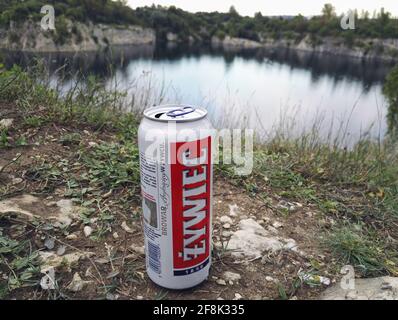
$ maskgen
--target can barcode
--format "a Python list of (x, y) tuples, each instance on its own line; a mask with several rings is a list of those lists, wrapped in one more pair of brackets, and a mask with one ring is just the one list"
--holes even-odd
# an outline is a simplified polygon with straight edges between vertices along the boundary
[(148, 262), (149, 266), (155, 273), (159, 274), (161, 273), (160, 254), (160, 250), (159, 246), (149, 241), (148, 242)]

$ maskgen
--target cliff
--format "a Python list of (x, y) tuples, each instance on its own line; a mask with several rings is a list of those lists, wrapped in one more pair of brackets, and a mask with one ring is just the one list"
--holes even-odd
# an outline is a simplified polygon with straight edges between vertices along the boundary
[(107, 46), (153, 44), (156, 40), (155, 31), (137, 26), (117, 26), (91, 23), (85, 24), (77, 22), (66, 21), (62, 30), (58, 29), (54, 31), (46, 31), (42, 30), (39, 23), (26, 22), (17, 26), (12, 26), (8, 29), (0, 29), (0, 48), (15, 51), (44, 52), (63, 52), (86, 51), (94, 51)]
[(226, 37), (223, 40), (213, 36), (211, 43), (214, 47), (222, 47), (227, 50), (251, 49), (260, 48), (274, 49), (281, 48), (285, 49), (287, 48), (295, 50), (318, 53), (324, 53), (341, 56), (345, 56), (366, 59), (394, 60), (398, 60), (398, 39), (365, 39), (357, 40), (352, 43), (347, 43), (347, 41), (341, 38), (325, 38), (315, 41), (306, 35), (302, 40), (298, 41), (286, 39), (280, 39), (264, 38), (259, 41), (254, 41), (245, 39)]

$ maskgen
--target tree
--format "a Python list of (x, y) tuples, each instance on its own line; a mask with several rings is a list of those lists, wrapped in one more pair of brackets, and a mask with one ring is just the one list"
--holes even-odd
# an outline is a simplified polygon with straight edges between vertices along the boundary
[(398, 134), (398, 65), (390, 73), (387, 77), (383, 89), (383, 93), (386, 97), (388, 101), (389, 105), (388, 116), (387, 114), (389, 132), (392, 134)]
[(328, 20), (329, 20), (337, 15), (336, 14), (335, 8), (332, 4), (329, 3), (325, 4), (322, 10), (322, 15)]
[(229, 10), (229, 15), (233, 16), (234, 17), (238, 17), (240, 16), (238, 12), (234, 6), (232, 5)]

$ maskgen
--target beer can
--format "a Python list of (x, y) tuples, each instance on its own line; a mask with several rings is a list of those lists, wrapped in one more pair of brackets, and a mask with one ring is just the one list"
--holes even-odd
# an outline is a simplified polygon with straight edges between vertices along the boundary
[(205, 109), (184, 105), (164, 105), (146, 110), (138, 132), (140, 159), (143, 223), (145, 241), (146, 263), (147, 274), (152, 281), (161, 286), (170, 289), (185, 289), (193, 287), (207, 279), (211, 262), (212, 208), (213, 169), (212, 148), (214, 137), (214, 131), (209, 120)]

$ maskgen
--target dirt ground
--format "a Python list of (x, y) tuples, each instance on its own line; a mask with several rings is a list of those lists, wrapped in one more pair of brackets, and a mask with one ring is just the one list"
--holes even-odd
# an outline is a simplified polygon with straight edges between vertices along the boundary
[[(8, 292), (4, 298), (29, 299), (316, 299), (326, 286), (319, 283), (310, 283), (299, 277), (300, 271), (327, 277), (334, 283), (336, 271), (330, 267), (331, 256), (320, 245), (320, 229), (332, 224), (311, 206), (301, 206), (285, 215), (275, 208), (284, 200), (273, 194), (272, 190), (267, 190), (271, 202), (267, 204), (220, 176), (215, 176), (214, 195), (213, 261), (209, 279), (193, 289), (182, 291), (171, 291), (159, 287), (150, 281), (145, 271), (145, 257), (142, 250), (143, 242), (139, 188), (134, 191), (135, 197), (126, 196), (127, 187), (116, 190), (99, 189), (89, 190), (84, 197), (85, 201), (100, 199), (89, 206), (91, 210), (89, 217), (77, 213), (67, 227), (59, 227), (47, 218), (56, 215), (58, 201), (77, 197), (70, 194), (70, 184), (64, 177), (83, 176), (88, 169), (81, 163), (79, 150), (89, 153), (94, 145), (116, 140), (112, 132), (95, 132), (92, 128), (78, 125), (60, 126), (50, 123), (35, 128), (28, 129), (15, 126), (10, 137), (24, 135), (26, 142), (23, 146), (11, 146), (0, 148), (0, 168), (6, 166), (0, 176), (0, 202), (28, 195), (40, 201), (27, 202), (19, 208), (38, 216), (32, 220), (17, 212), (0, 213), (0, 225), (5, 235), (12, 239), (29, 242), (30, 252), (57, 252), (60, 257), (74, 253), (85, 254), (69, 265), (65, 260), (55, 268), (56, 287), (52, 290), (44, 290), (39, 282), (43, 274), (35, 274), (29, 286), (22, 284)], [(238, 229), (240, 220), (253, 218), (267, 230), (271, 230), (280, 237), (295, 239), (299, 250), (283, 250), (273, 253), (265, 253), (261, 258), (241, 261), (234, 258), (226, 248), (232, 233)], [(0, 280), (6, 287), (12, 273), (3, 262), (0, 266)], [(78, 290), (72, 290), (70, 284), (77, 272), (84, 283)], [(227, 271), (239, 274), (241, 279), (230, 282), (224, 278)], [(19, 114), (11, 111), (6, 116), (14, 119), (14, 123), (23, 122)], [(65, 141), (64, 135), (79, 133), (78, 141)], [(221, 216), (229, 216), (233, 222), (229, 226), (219, 221)], [(86, 237), (87, 225), (94, 231), (92, 235)], [(80, 190), (91, 187), (86, 185), (74, 188)], [(55, 173), (50, 164), (62, 170)], [(236, 211), (237, 216), (230, 216), (231, 211)]]

